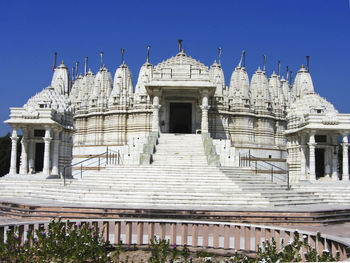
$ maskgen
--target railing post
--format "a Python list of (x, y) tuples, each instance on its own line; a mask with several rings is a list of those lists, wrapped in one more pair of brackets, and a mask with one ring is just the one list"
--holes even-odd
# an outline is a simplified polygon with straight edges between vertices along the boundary
[(176, 245), (176, 223), (171, 223), (170, 228), (170, 241), (171, 245)]
[(108, 166), (108, 159), (109, 155), (108, 152), (108, 148), (107, 146), (106, 155), (106, 163)]
[(119, 244), (121, 233), (121, 223), (118, 221), (116, 221), (114, 227), (115, 227), (114, 232), (114, 244), (117, 244), (115, 245)]
[(271, 166), (271, 182), (273, 182), (273, 166)]
[(260, 246), (261, 236), (261, 228), (257, 227), (255, 227), (255, 249), (256, 253), (258, 250), (259, 244)]
[(224, 249), (229, 249), (230, 247), (230, 225), (224, 225)]
[(241, 227), (239, 226), (235, 226), (234, 241), (234, 249), (238, 251), (239, 249), (240, 251), (240, 243), (241, 231)]
[(245, 249), (246, 251), (250, 251), (251, 249), (251, 228), (250, 226), (246, 226), (245, 229)]
[(215, 224), (213, 228), (213, 248), (215, 249), (219, 248), (219, 234), (220, 226), (216, 224)]
[(132, 222), (126, 222), (126, 228), (125, 232), (126, 230), (125, 236), (126, 234), (126, 244), (129, 245), (132, 243)]
[(247, 160), (249, 160), (248, 162), (249, 168), (251, 164), (250, 159), (251, 154), (250, 153), (250, 149), (248, 153), (249, 155), (249, 159)]
[(137, 225), (137, 245), (142, 245), (143, 243), (143, 231), (144, 223), (142, 222), (138, 222)]
[(64, 166), (63, 171), (64, 185), (65, 187), (66, 183), (66, 166)]
[(154, 224), (153, 222), (149, 222), (148, 225), (148, 244), (151, 244), (151, 240), (153, 240), (154, 236)]

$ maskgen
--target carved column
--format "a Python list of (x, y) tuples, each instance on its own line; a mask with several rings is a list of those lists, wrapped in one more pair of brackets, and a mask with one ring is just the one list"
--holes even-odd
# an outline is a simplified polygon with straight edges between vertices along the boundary
[(50, 150), (51, 136), (51, 132), (50, 128), (46, 128), (45, 132), (44, 143), (45, 141), (44, 156), (43, 173), (46, 176), (50, 176)]
[(348, 134), (346, 133), (344, 134), (343, 135), (342, 143), (343, 149), (343, 163), (342, 180), (345, 181), (349, 181), (349, 174), (348, 157)]
[(209, 107), (208, 102), (208, 92), (207, 90), (203, 92), (202, 103), (201, 108), (202, 112), (201, 125), (201, 132), (204, 133), (208, 133), (208, 111)]
[(10, 169), (9, 173), (12, 174), (16, 174), (17, 172), (17, 143), (18, 139), (17, 132), (17, 128), (14, 128), (12, 133), (11, 142), (12, 142), (11, 155)]
[(59, 150), (59, 131), (55, 131), (54, 135), (53, 148), (53, 153), (52, 170), (52, 175), (58, 175), (59, 173), (58, 168)]
[(153, 106), (152, 104), (153, 110), (152, 127), (152, 131), (154, 132), (158, 132), (159, 130), (159, 107), (160, 109), (159, 100), (159, 95), (157, 94), (158, 95), (154, 95), (153, 100)]
[(332, 137), (333, 142), (333, 146), (332, 163), (332, 179), (336, 181), (339, 180), (338, 173), (338, 148), (337, 143), (338, 135), (336, 135)]
[(316, 147), (315, 138), (315, 134), (313, 133), (311, 133), (309, 139), (309, 144), (308, 142), (309, 148), (309, 169), (310, 181), (315, 181), (316, 179), (315, 159), (315, 145)]
[(300, 140), (300, 161), (301, 165), (300, 180), (306, 180), (306, 175), (307, 171), (306, 166), (306, 148), (307, 148), (305, 135), (303, 134), (302, 133)]
[(20, 174), (27, 174), (28, 172), (28, 153), (27, 155), (28, 149), (28, 138), (27, 129), (25, 128), (22, 129), (23, 135), (21, 142), (22, 149), (21, 154), (21, 161), (20, 170)]

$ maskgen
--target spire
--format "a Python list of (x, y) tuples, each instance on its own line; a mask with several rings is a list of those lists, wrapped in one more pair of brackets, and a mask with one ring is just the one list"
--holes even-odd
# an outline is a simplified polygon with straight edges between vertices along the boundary
[(55, 70), (56, 66), (57, 56), (57, 52), (54, 52), (53, 66), (53, 72)]
[(182, 41), (184, 40), (179, 39), (178, 42), (179, 48), (179, 52), (183, 51), (182, 46)]
[(281, 65), (280, 60), (278, 60), (278, 76), (280, 76), (280, 67)]
[(245, 67), (245, 50), (243, 50), (241, 54), (241, 58), (239, 63), (239, 67), (241, 67), (242, 66), (242, 62), (243, 60), (243, 67)]
[(103, 66), (103, 56), (104, 52), (101, 51), (100, 54), (101, 61), (100, 64), (101, 62), (100, 68), (104, 67)]
[(291, 70), (290, 75), (290, 85), (292, 85), (293, 72)]
[(264, 62), (263, 71), (266, 72), (266, 60), (267, 56), (265, 54), (264, 57)]
[(309, 71), (309, 64), (310, 56), (306, 56), (307, 62), (307, 66), (306, 69), (308, 73)]
[(76, 65), (75, 70), (76, 70), (75, 74), (75, 78), (77, 78), (78, 74), (78, 67), (79, 63), (80, 62), (76, 61)]
[(147, 48), (147, 53), (146, 62), (149, 63), (149, 55), (150, 47), (152, 46), (148, 45)]
[(75, 68), (73, 65), (72, 70), (72, 79), (74, 82), (75, 72)]
[(121, 58), (122, 64), (126, 64), (124, 62), (124, 57), (125, 49), (123, 48), (121, 48), (121, 54), (122, 54)]
[(286, 80), (288, 83), (289, 77), (289, 68), (287, 65), (286, 70)]
[(222, 48), (220, 47), (218, 47), (219, 54), (219, 58), (218, 59), (219, 63), (217, 64), (221, 65), (221, 56)]
[(85, 62), (84, 71), (84, 75), (88, 74), (87, 73), (88, 57), (85, 57)]

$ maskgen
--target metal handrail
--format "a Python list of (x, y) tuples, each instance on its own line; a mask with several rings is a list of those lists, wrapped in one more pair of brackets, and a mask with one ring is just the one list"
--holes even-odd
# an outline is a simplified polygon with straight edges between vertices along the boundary
[(83, 166), (82, 164), (93, 159), (99, 158), (98, 159), (98, 170), (100, 170), (101, 164), (101, 156), (105, 155), (106, 163), (108, 166), (109, 162), (112, 162), (113, 154), (109, 153), (111, 152), (115, 152), (117, 157), (118, 163), (119, 164), (123, 162), (121, 156), (122, 156), (119, 151), (115, 151), (110, 149), (107, 147), (107, 150), (104, 152), (100, 154), (92, 156), (84, 160), (77, 162), (73, 164), (66, 165), (65, 164), (63, 173), (64, 187), (66, 184), (66, 169), (71, 167), (76, 166), (80, 164), (80, 169), (81, 177), (82, 179), (82, 174)]
[[(256, 175), (258, 170), (257, 166), (258, 166), (257, 162), (259, 161), (264, 163), (270, 166), (271, 168), (271, 180), (273, 183), (274, 173), (274, 168), (276, 168), (281, 171), (287, 174), (287, 179), (286, 177), (287, 185), (287, 190), (290, 190), (289, 173), (289, 171), (264, 160), (259, 159), (259, 158), (254, 156), (250, 154), (250, 150), (249, 149), (248, 156), (248, 166), (251, 167), (251, 161), (255, 161), (255, 169)], [(240, 167), (242, 164), (242, 158), (240, 155)]]

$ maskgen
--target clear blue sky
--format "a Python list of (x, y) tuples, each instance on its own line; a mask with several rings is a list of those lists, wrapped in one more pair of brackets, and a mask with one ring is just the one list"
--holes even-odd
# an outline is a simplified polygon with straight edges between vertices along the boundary
[(281, 60), (283, 74), (287, 64), (294, 73), (305, 63), (305, 56), (310, 55), (311, 72), (316, 91), (335, 105), (340, 112), (350, 113), (349, 85), (350, 67), (350, 15), (349, 0), (225, 0), (186, 0), (163, 1), (159, 0), (89, 1), (85, 0), (35, 1), (0, 0), (0, 82), (2, 94), (0, 98), (0, 135), (6, 134), (11, 128), (1, 122), (9, 118), (9, 107), (20, 107), (32, 96), (50, 84), (52, 75), (53, 52), (58, 51), (58, 61), (64, 60), (70, 69), (75, 61), (79, 60), (81, 73), (84, 57), (89, 56), (89, 65), (96, 74), (99, 64), (99, 51), (105, 52), (104, 61), (113, 75), (121, 60), (120, 48), (126, 48), (125, 59), (133, 74), (134, 86), (136, 83), (139, 69), (145, 60), (147, 44), (151, 45), (151, 63), (156, 64), (176, 54), (178, 48), (177, 39), (182, 38), (186, 53), (209, 66), (217, 57), (217, 47), (222, 46), (222, 63), (227, 85), (243, 48), (247, 53), (246, 61), (248, 72), (250, 77), (263, 62), (263, 54), (267, 54), (267, 72), (277, 71), (277, 60)]

